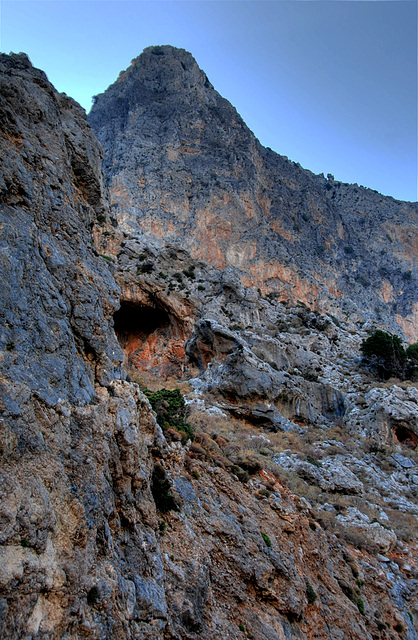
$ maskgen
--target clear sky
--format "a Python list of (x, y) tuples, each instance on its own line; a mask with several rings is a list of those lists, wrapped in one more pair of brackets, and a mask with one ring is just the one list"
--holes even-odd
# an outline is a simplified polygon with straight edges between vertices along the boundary
[(92, 96), (105, 90), (144, 48), (151, 45), (170, 44), (190, 51), (217, 91), (233, 104), (260, 142), (316, 173), (332, 173), (338, 181), (355, 182), (403, 200), (417, 201), (417, 4), (415, 0), (187, 0), (71, 0), (0, 0), (0, 48), (3, 53), (25, 51), (35, 66), (42, 68), (59, 91), (64, 91), (89, 110)]

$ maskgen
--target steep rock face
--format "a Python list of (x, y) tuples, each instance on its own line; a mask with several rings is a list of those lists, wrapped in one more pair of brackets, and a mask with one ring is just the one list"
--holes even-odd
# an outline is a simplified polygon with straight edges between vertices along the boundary
[(26, 56), (1, 56), (1, 151), (3, 163), (0, 185), (1, 208), (0, 265), (2, 366), (13, 383), (26, 385), (51, 406), (66, 398), (85, 404), (94, 394), (94, 377), (105, 383), (120, 375), (121, 350), (108, 323), (119, 302), (119, 291), (108, 270), (91, 247), (91, 228), (97, 217), (105, 215), (107, 204), (102, 191), (103, 181), (100, 166), (100, 148), (86, 122), (83, 110), (70, 98), (56, 93), (43, 72), (32, 69)]
[(218, 94), (188, 52), (168, 46), (147, 48), (106, 92), (97, 96), (88, 119), (104, 149), (104, 168), (113, 209), (121, 228), (130, 233), (140, 231), (163, 242), (178, 237), (194, 257), (222, 270), (227, 266), (235, 267), (243, 284), (294, 302), (300, 300), (314, 308), (349, 315), (354, 319), (380, 319), (383, 326), (399, 331), (399, 324), (409, 339), (418, 340), (417, 325), (416, 232), (418, 220), (416, 204), (399, 202), (362, 187), (338, 183), (331, 177), (317, 176), (260, 145), (232, 106)]
[[(162, 249), (141, 235), (129, 238), (111, 225), (100, 170), (100, 150), (78, 105), (53, 89), (42, 72), (32, 68), (26, 56), (0, 56), (2, 181), (1, 186), (1, 266), (2, 272), (0, 450), (0, 635), (7, 639), (142, 638), (146, 640), (242, 638), (244, 633), (258, 640), (364, 638), (392, 637), (385, 630), (403, 627), (409, 640), (418, 638), (409, 612), (417, 614), (414, 566), (401, 570), (391, 560), (388, 570), (375, 556), (351, 548), (322, 526), (308, 501), (296, 497), (271, 473), (259, 468), (245, 485), (215, 455), (223, 440), (200, 434), (212, 456), (197, 444), (167, 443), (144, 395), (134, 383), (126, 382), (116, 332), (134, 366), (163, 373), (193, 375), (196, 392), (189, 400), (201, 406), (213, 394), (211, 410), (223, 415), (221, 403), (263, 421), (269, 410), (274, 417), (265, 425), (301, 430), (313, 419), (330, 425), (344, 413), (346, 398), (353, 390), (331, 366), (350, 341), (359, 341), (343, 328), (338, 334), (342, 351), (333, 343), (337, 326), (303, 309), (288, 309), (243, 286), (233, 268), (221, 272), (193, 258), (175, 243)], [(398, 453), (394, 459), (400, 469), (392, 483), (407, 508), (405, 479), (414, 473), (414, 462)], [(344, 484), (326, 463), (322, 477), (338, 489), (362, 490), (348, 472)], [(164, 511), (167, 485), (155, 482), (162, 473), (177, 508)], [(374, 460), (356, 461), (377, 474)], [(232, 385), (235, 357), (242, 366)], [(390, 551), (396, 540), (390, 531), (391, 542), (378, 548)], [(318, 381), (312, 379), (312, 367), (319, 367)], [(92, 237), (107, 259), (92, 248)], [(239, 403), (230, 396), (240, 389)]]

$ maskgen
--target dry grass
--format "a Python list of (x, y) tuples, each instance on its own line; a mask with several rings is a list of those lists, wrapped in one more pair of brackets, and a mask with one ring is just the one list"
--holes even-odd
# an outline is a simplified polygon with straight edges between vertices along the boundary
[(179, 380), (173, 377), (170, 377), (165, 380), (158, 376), (146, 371), (142, 371), (132, 368), (128, 368), (127, 371), (130, 381), (137, 383), (140, 387), (142, 389), (146, 388), (154, 392), (163, 388), (171, 391), (177, 389), (185, 396), (193, 390), (192, 386), (186, 381)]

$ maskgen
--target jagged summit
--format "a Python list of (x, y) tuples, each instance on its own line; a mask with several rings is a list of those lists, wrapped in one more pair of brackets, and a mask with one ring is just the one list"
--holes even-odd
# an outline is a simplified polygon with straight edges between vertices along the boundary
[(192, 55), (185, 50), (168, 45), (147, 47), (140, 55), (132, 60), (130, 66), (119, 74), (117, 81), (106, 92), (95, 97), (96, 104), (117, 94), (119, 98), (128, 97), (130, 109), (136, 104), (147, 100), (160, 101), (167, 95), (174, 94), (179, 105), (183, 102), (182, 96), (187, 96), (187, 101), (207, 100), (210, 92), (213, 88), (204, 72), (198, 66)]
[(177, 238), (194, 256), (219, 269), (231, 267), (237, 270), (241, 282), (277, 298), (303, 302), (311, 307), (343, 317), (349, 316), (356, 322), (377, 322), (394, 331), (402, 329), (409, 338), (418, 339), (418, 289), (415, 264), (416, 248), (414, 239), (418, 222), (418, 204), (395, 201), (369, 189), (335, 181), (332, 176), (317, 176), (260, 144), (231, 104), (216, 92), (189, 52), (169, 46), (147, 48), (95, 102), (88, 118), (105, 152), (103, 168), (109, 188), (113, 211), (121, 228), (128, 233), (143, 232), (163, 243)]

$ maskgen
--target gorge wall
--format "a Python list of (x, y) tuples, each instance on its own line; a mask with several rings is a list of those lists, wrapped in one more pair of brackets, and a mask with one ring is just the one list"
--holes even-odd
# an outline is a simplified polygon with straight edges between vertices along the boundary
[[(0, 636), (6, 639), (239, 639), (245, 637), (256, 640), (418, 638), (416, 539), (394, 532), (395, 521), (407, 516), (416, 526), (417, 465), (408, 444), (418, 435), (416, 387), (372, 387), (358, 364), (363, 319), (377, 321), (373, 304), (378, 299), (385, 327), (397, 327), (390, 294), (399, 299), (397, 313), (409, 335), (414, 308), (416, 207), (358, 188), (358, 204), (353, 205), (353, 187), (334, 185), (261, 147), (228, 103), (218, 96), (189, 53), (168, 47), (148, 49), (97, 102), (90, 119), (105, 150), (104, 165), (110, 190), (110, 206), (101, 167), (102, 151), (79, 104), (56, 90), (24, 54), (0, 55), (0, 271), (0, 367)], [(187, 403), (196, 433), (194, 443), (159, 420), (137, 383), (127, 380), (125, 366), (134, 373), (189, 382)], [(288, 486), (278, 470), (287, 467), (322, 491), (320, 507)], [(286, 433), (296, 446), (306, 435), (316, 464), (272, 442)], [(356, 280), (342, 277), (340, 273), (371, 268), (368, 297)], [(397, 445), (389, 472), (371, 445), (389, 446)], [(369, 452), (349, 450), (346, 435), (369, 444)], [(364, 217), (370, 255), (364, 251), (356, 220)], [(321, 308), (352, 314), (348, 322), (313, 311)], [(369, 257), (387, 247), (382, 268)], [(331, 511), (338, 529), (327, 527)], [(308, 301), (314, 310), (292, 301)], [(384, 234), (391, 233), (389, 250)]]

